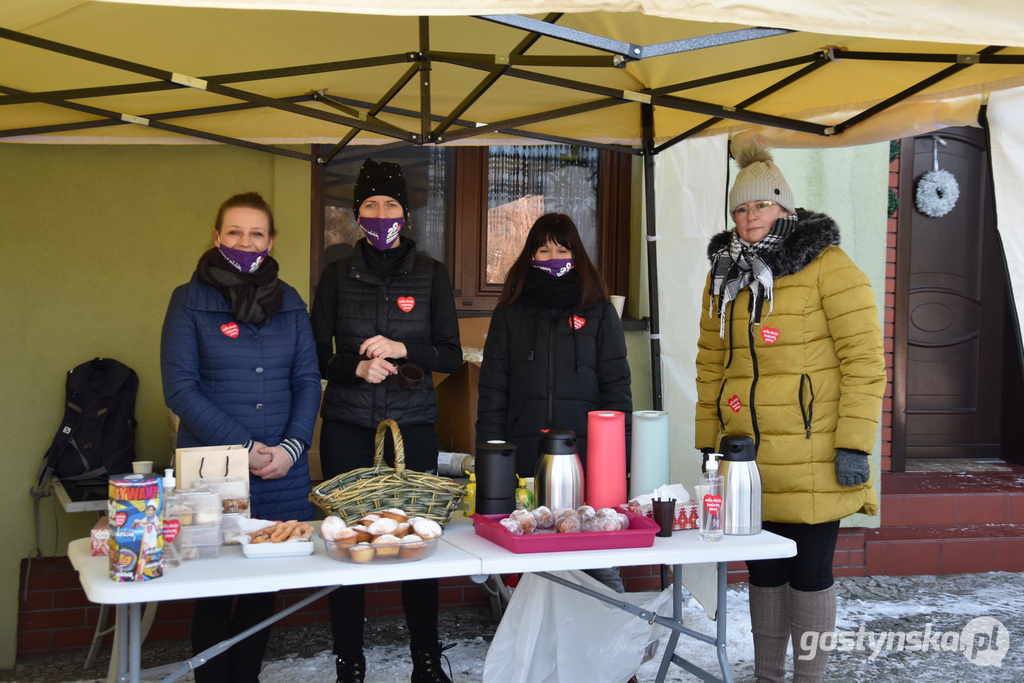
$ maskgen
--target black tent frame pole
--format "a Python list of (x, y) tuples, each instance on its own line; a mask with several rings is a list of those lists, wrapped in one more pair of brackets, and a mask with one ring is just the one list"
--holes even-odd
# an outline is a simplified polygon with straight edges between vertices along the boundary
[(641, 108), (642, 130), (643, 140), (645, 211), (650, 322), (652, 387), (652, 408), (657, 411), (663, 410), (663, 392), (662, 383), (660, 322), (658, 289), (657, 232), (655, 202), (655, 177), (654, 106), (645, 103)]

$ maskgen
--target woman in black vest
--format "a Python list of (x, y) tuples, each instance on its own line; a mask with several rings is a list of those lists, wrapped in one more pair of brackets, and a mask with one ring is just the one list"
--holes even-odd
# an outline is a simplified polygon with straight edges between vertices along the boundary
[[(400, 235), (409, 215), (406, 185), (399, 164), (366, 160), (355, 183), (353, 208), (366, 237), (356, 243), (352, 254), (328, 265), (321, 277), (312, 311), (312, 323), (322, 377), (329, 380), (322, 407), (321, 458), (324, 477), (331, 478), (353, 469), (373, 466), (375, 429), (382, 419), (394, 419), (402, 430), (407, 468), (423, 472), (436, 472), (438, 451), (436, 434), (437, 410), (431, 371), (453, 373), (463, 364), (454, 299), (449, 279), (442, 264), (417, 251), (415, 241)], [(437, 579), (402, 582), (402, 598), (411, 639), (414, 683), (451, 683), (441, 669), (437, 622), (439, 595)], [(363, 655), (364, 591), (362, 585), (338, 588), (328, 596), (339, 683), (361, 683), (365, 678), (365, 660)], [(410, 392), (399, 388), (398, 368), (407, 362), (423, 369), (425, 377)], [(385, 458), (393, 465), (393, 445), (389, 435), (385, 444)]]
[[(542, 429), (570, 429), (576, 433), (580, 458), (586, 466), (589, 411), (612, 410), (625, 412), (628, 449), (632, 406), (629, 367), (619, 317), (609, 299), (607, 288), (588, 256), (574, 222), (567, 215), (551, 213), (541, 216), (532, 226), (520, 255), (510, 268), (489, 327), (480, 374), (477, 430), (477, 441), (503, 440), (516, 445), (516, 465), (519, 475), (528, 476), (535, 472)], [(594, 577), (617, 592), (624, 592), (617, 568), (587, 571)]]

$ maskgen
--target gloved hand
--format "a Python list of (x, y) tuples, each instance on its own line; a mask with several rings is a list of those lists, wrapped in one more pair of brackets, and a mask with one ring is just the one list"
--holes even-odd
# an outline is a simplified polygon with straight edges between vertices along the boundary
[(841, 486), (851, 487), (866, 483), (870, 476), (870, 469), (867, 454), (859, 451), (836, 448), (835, 467), (838, 481)]
[(702, 457), (702, 461), (701, 468), (702, 473), (706, 473), (706, 467), (710, 454), (714, 452), (714, 448), (701, 448)]

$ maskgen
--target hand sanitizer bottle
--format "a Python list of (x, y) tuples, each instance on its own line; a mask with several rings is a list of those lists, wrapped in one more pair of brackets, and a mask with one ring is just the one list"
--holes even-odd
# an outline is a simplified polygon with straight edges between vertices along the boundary
[(706, 472), (702, 475), (701, 484), (702, 499), (697, 502), (700, 507), (700, 524), (699, 535), (701, 540), (713, 542), (721, 541), (724, 535), (723, 479), (718, 470), (720, 454), (711, 454), (706, 465)]

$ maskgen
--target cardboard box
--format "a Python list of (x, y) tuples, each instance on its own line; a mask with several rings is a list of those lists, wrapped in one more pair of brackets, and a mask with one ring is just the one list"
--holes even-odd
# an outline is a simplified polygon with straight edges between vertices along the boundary
[(475, 423), (477, 419), (478, 386), (480, 370), (480, 362), (467, 362), (457, 371), (449, 375), (434, 373), (439, 417), (437, 427), (439, 450), (475, 454), (476, 444), (476, 436)]

